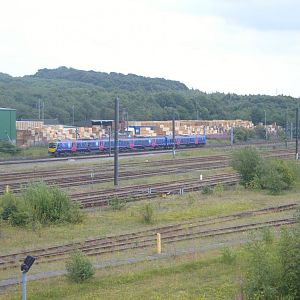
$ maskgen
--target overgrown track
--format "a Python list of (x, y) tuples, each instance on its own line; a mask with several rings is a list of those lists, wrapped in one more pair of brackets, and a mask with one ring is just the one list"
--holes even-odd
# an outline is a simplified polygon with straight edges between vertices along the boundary
[(249, 221), (239, 225), (228, 225), (217, 228), (202, 228), (205, 226), (209, 226), (251, 217), (264, 214), (269, 214), (296, 209), (296, 203), (289, 204), (250, 211), (244, 211), (239, 213), (218, 217), (214, 217), (198, 220), (191, 220), (181, 223), (160, 227), (153, 228), (146, 230), (124, 234), (120, 235), (89, 239), (81, 242), (76, 242), (67, 244), (44, 248), (19, 252), (0, 256), (0, 269), (5, 269), (18, 267), (25, 255), (32, 255), (36, 257), (36, 263), (48, 263), (66, 259), (69, 254), (75, 250), (80, 250), (89, 256), (93, 256), (138, 248), (151, 247), (155, 245), (156, 239), (155, 234), (160, 232), (163, 244), (170, 243), (179, 242), (191, 239), (210, 237), (264, 228), (266, 227), (288, 225), (295, 223), (294, 219), (290, 218), (276, 219), (267, 221), (257, 222)]
[(85, 208), (108, 205), (109, 201), (113, 199), (123, 200), (127, 202), (132, 201), (138, 201), (138, 200), (154, 198), (160, 195), (164, 196), (172, 194), (182, 194), (188, 192), (201, 190), (206, 186), (214, 186), (218, 184), (227, 185), (233, 185), (237, 183), (240, 178), (238, 174), (234, 173), (224, 173), (206, 177), (202, 180), (199, 179), (195, 180), (183, 180), (159, 183), (149, 185), (149, 184), (113, 189), (109, 189), (91, 192), (71, 194), (71, 199), (79, 202), (83, 208)]
[[(105, 166), (107, 167), (83, 168), (69, 168), (49, 171), (47, 170), (42, 171), (18, 172), (2, 174), (0, 176), (0, 192), (3, 192), (8, 184), (11, 190), (16, 193), (20, 191), (21, 187), (31, 182), (43, 179), (43, 181), (50, 185), (56, 185), (62, 187), (68, 187), (107, 182), (113, 181), (113, 171), (111, 166)], [(122, 164), (120, 169), (126, 168), (126, 171), (120, 171), (119, 176), (124, 179), (130, 179), (158, 175), (165, 175), (175, 173), (183, 173), (198, 169), (203, 170), (221, 168), (228, 166), (230, 157), (225, 155), (217, 155), (219, 156), (214, 156), (168, 160), (156, 161), (147, 163), (145, 162), (134, 164)], [(292, 156), (292, 152), (275, 151), (266, 156), (269, 157), (277, 157), (288, 158)]]

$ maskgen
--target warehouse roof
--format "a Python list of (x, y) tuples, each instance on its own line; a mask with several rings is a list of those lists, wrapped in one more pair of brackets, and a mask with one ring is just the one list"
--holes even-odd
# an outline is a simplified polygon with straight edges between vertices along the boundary
[(0, 106), (0, 110), (10, 110), (8, 111), (14, 110), (15, 111), (17, 109), (5, 108), (1, 108)]

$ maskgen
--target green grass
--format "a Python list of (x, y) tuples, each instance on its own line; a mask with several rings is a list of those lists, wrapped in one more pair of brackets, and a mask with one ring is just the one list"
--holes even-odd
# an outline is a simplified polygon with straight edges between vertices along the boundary
[(0, 153), (0, 159), (7, 159), (26, 158), (33, 158), (48, 157), (48, 150), (47, 146), (38, 146), (34, 147), (31, 147), (22, 149), (20, 152), (14, 155), (12, 154)]
[[(210, 256), (192, 255), (179, 258), (173, 258), (161, 261), (156, 261), (115, 268), (109, 268), (97, 271), (94, 279), (82, 284), (73, 284), (64, 277), (50, 279), (37, 282), (29, 282), (27, 286), (28, 294), (28, 299), (79, 299), (178, 299), (210, 299), (214, 300), (229, 299), (233, 299), (238, 291), (238, 273), (235, 266), (229, 266), (221, 263), (217, 253), (212, 253)], [(7, 299), (11, 300), (20, 298), (20, 291), (8, 291), (2, 295), (0, 293), (0, 299)]]

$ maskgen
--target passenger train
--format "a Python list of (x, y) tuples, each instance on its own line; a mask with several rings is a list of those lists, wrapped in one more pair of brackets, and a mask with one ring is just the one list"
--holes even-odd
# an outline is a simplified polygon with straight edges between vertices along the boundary
[[(114, 139), (109, 140), (107, 137), (106, 139), (80, 140), (69, 140), (50, 142), (48, 148), (48, 154), (55, 156), (82, 153), (108, 153), (110, 148), (113, 152), (114, 146)], [(136, 138), (119, 138), (119, 151), (151, 150), (156, 149), (171, 149), (173, 146), (173, 136), (156, 136), (158, 137)], [(206, 143), (206, 135), (192, 135), (190, 136), (175, 136), (175, 147), (178, 148), (191, 147), (195, 147), (204, 146)]]

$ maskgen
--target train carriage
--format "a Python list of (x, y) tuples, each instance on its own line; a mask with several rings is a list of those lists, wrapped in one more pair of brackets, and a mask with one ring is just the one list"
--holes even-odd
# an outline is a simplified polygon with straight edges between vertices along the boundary
[[(78, 140), (74, 141), (68, 140), (62, 141), (50, 142), (48, 148), (48, 153), (55, 156), (64, 155), (76, 154), (83, 153), (107, 153), (109, 150), (109, 148), (114, 149), (114, 139), (101, 139), (99, 140)], [(120, 151), (134, 151), (141, 150), (164, 149), (171, 149), (173, 146), (173, 136), (158, 136), (156, 137), (132, 138), (120, 138), (118, 142)], [(194, 135), (190, 136), (175, 136), (175, 148), (193, 147), (204, 146), (206, 143), (206, 139), (205, 135)]]

